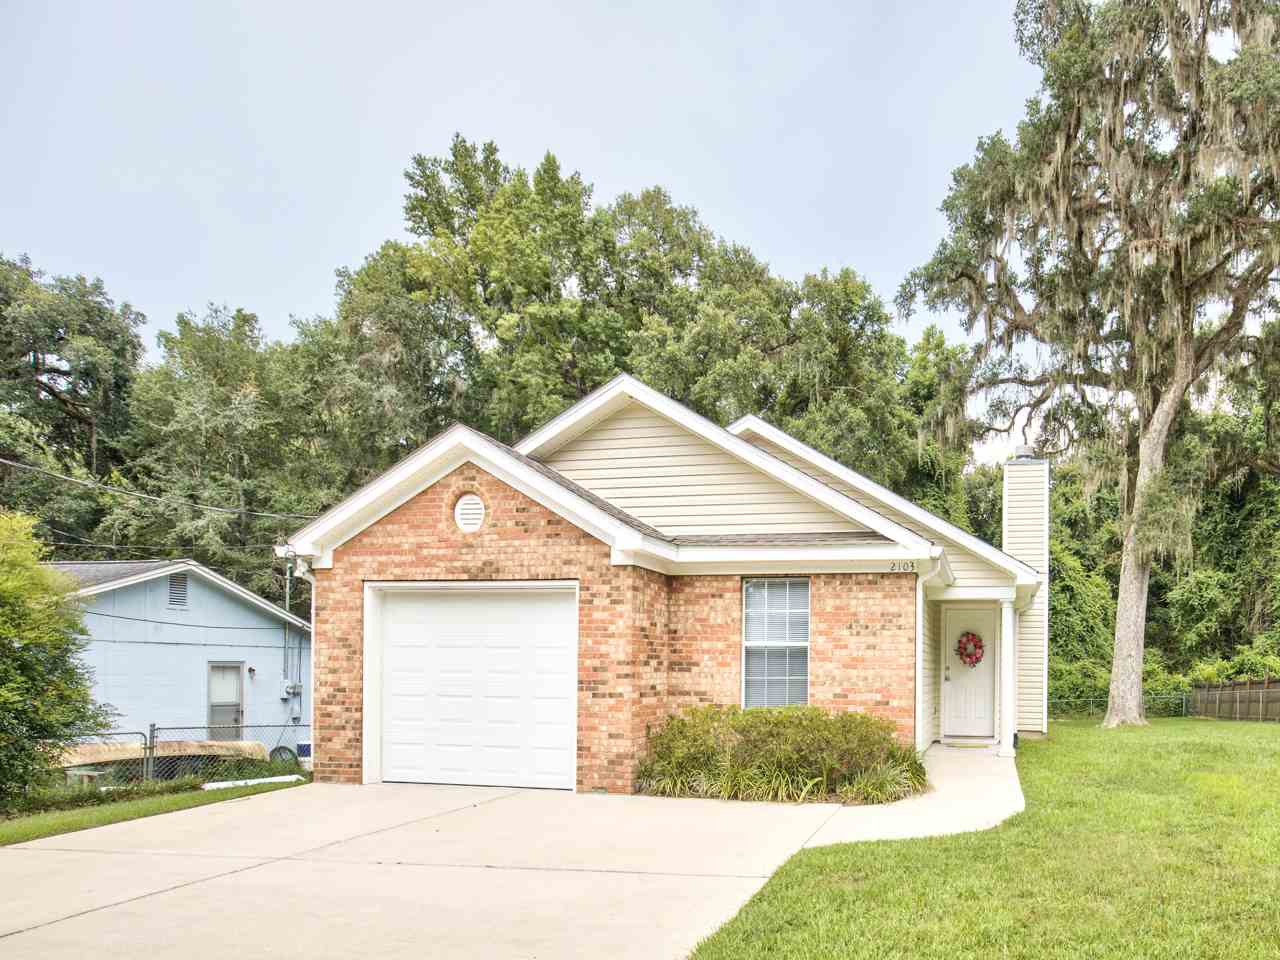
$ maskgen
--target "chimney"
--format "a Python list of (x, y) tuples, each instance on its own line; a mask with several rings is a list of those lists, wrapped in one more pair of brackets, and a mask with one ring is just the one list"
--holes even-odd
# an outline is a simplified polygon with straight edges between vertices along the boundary
[(1049, 473), (1047, 460), (1037, 458), (1032, 447), (1020, 444), (1014, 450), (1014, 457), (1005, 464), (1003, 486), (1002, 548), (1005, 552), (1026, 563), (1041, 573), (1047, 573), (1049, 520), (1048, 511)]
[(1004, 468), (1003, 491), (1002, 547), (1005, 552), (1028, 565), (1041, 575), (1041, 583), (1027, 605), (1018, 611), (1016, 619), (1017, 641), (1017, 730), (1047, 732), (1047, 687), (1049, 631), (1048, 580), (1049, 554), (1049, 462), (1036, 457), (1032, 447), (1018, 446)]

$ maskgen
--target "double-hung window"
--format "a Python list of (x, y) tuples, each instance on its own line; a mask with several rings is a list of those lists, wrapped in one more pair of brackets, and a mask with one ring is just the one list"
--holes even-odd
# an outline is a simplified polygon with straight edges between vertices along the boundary
[(805, 704), (808, 699), (808, 663), (810, 624), (810, 584), (806, 578), (760, 578), (746, 580), (744, 584), (744, 675), (743, 706), (748, 707)]

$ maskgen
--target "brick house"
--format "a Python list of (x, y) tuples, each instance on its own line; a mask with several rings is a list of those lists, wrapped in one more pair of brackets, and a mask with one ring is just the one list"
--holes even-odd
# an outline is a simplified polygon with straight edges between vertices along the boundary
[[(619, 376), (513, 447), (456, 425), (295, 534), (279, 551), (295, 556), (313, 584), (314, 768), (319, 780), (346, 782), (412, 781), (629, 791), (648, 728), (687, 704), (714, 703), (756, 706), (802, 703), (873, 713), (893, 721), (902, 740), (924, 750), (937, 740), (988, 743), (1011, 756), (1017, 733), (1047, 730), (1048, 466), (1023, 454), (1005, 465), (1004, 552), (936, 517), (753, 416), (722, 429), (629, 376)], [(981, 659), (960, 656), (960, 637), (972, 634), (982, 641)]]

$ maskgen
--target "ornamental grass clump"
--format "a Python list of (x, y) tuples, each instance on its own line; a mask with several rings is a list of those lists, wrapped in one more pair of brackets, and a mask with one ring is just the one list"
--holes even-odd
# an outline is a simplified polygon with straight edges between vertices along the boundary
[(892, 723), (860, 713), (830, 714), (816, 707), (750, 708), (704, 706), (689, 708), (649, 733), (647, 752), (637, 772), (637, 791), (650, 795), (786, 802), (837, 801), (859, 803), (889, 802), (924, 790), (927, 785), (923, 764), (915, 751), (897, 742)]

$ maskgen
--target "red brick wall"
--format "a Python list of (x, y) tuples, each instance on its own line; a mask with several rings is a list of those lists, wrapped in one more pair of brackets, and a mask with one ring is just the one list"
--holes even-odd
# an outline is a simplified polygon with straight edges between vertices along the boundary
[(835, 710), (859, 710), (894, 721), (902, 742), (913, 743), (915, 704), (915, 575), (898, 573), (817, 574), (811, 578), (811, 625), (809, 703)]
[(737, 575), (709, 575), (705, 576), (671, 577), (667, 691), (668, 713), (690, 705), (710, 703), (731, 704), (741, 703), (742, 578)]
[[(320, 781), (358, 782), (361, 778), (363, 586), (365, 580), (511, 580), (570, 579), (579, 581), (578, 788), (628, 792), (648, 728), (687, 704), (741, 702), (741, 576), (670, 577), (637, 567), (611, 565), (609, 547), (475, 466), (467, 463), (335, 550), (333, 568), (315, 571), (314, 704), (315, 774)], [(906, 741), (913, 735), (915, 584), (910, 574), (822, 574), (811, 577), (810, 702), (833, 709), (860, 709), (892, 719)], [(486, 522), (476, 533), (463, 534), (453, 521), (453, 504), (466, 492), (477, 493), (486, 504)]]
[[(579, 684), (578, 787), (629, 792), (637, 749), (633, 712), (638, 684), (637, 668), (646, 641), (639, 634), (638, 597), (666, 578), (638, 568), (611, 565), (609, 547), (475, 466), (466, 463), (338, 548), (331, 569), (315, 570), (314, 679), (314, 774), (323, 781), (360, 782), (361, 774), (362, 709), (363, 583), (367, 580), (506, 580), (575, 579), (579, 581)], [(466, 492), (475, 492), (485, 501), (486, 519), (480, 530), (466, 535), (453, 523), (453, 504)], [(661, 621), (645, 622), (649, 635), (661, 630)]]

